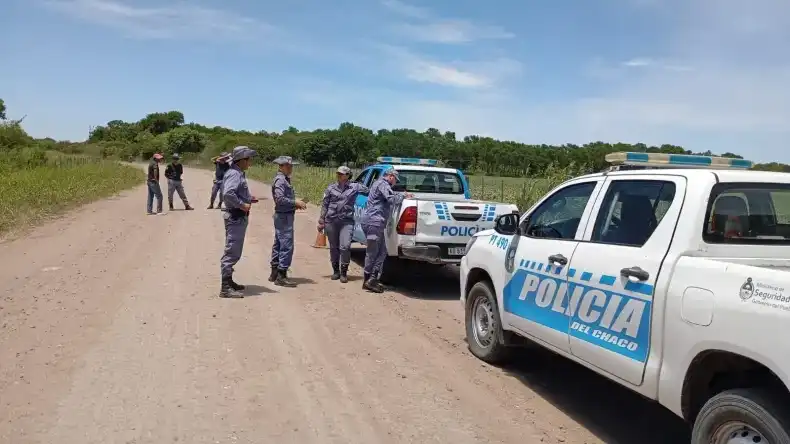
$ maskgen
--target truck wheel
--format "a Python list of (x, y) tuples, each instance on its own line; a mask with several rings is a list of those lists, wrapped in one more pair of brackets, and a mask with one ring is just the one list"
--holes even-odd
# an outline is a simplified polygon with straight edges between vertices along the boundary
[(504, 335), (499, 314), (495, 295), (489, 283), (485, 281), (479, 281), (468, 292), (465, 314), (466, 338), (469, 350), (476, 357), (488, 363), (496, 365), (504, 363), (509, 356), (510, 348), (506, 346), (503, 339)]
[(768, 390), (757, 388), (736, 389), (723, 392), (711, 398), (702, 408), (694, 424), (691, 444), (743, 444), (750, 443), (773, 444), (790, 444), (790, 410), (783, 400)]

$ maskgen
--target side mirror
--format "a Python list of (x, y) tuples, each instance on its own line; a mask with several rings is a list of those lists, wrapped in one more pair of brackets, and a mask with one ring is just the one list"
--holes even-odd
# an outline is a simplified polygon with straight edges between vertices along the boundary
[(507, 235), (513, 235), (518, 232), (519, 216), (520, 215), (513, 213), (498, 216), (495, 220), (495, 224), (494, 229), (498, 234)]

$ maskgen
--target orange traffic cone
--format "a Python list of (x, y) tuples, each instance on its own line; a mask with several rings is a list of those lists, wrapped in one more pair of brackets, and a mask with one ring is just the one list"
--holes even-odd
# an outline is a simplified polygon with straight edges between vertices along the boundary
[(327, 238), (324, 232), (323, 231), (319, 232), (318, 231), (315, 242), (312, 246), (314, 248), (327, 248)]

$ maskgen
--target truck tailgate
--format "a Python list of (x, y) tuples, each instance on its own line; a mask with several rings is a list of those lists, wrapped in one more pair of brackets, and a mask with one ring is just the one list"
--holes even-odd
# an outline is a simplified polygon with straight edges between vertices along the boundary
[(415, 239), (417, 244), (455, 244), (454, 250), (448, 252), (450, 256), (463, 256), (463, 247), (466, 243), (476, 232), (493, 228), (495, 218), (501, 214), (508, 214), (516, 210), (515, 205), (477, 201), (451, 201), (420, 198), (416, 200), (418, 215)]

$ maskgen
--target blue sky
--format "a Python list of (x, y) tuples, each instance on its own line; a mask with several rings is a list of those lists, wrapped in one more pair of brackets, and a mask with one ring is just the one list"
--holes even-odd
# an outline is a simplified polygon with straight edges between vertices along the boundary
[(733, 151), (758, 161), (790, 161), (790, 33), (790, 2), (783, 0), (453, 0), (290, 0), (286, 1), (198, 0), (5, 0), (0, 21), (0, 91), (12, 118), (27, 114), (24, 125), (33, 136), (83, 140), (90, 126), (116, 119), (134, 121), (152, 111), (182, 110), (188, 120), (248, 130), (333, 127), (346, 120), (372, 128), (413, 127), (456, 131), (456, 135), (478, 134), (530, 143), (583, 143), (595, 140), (678, 144), (694, 150)]

